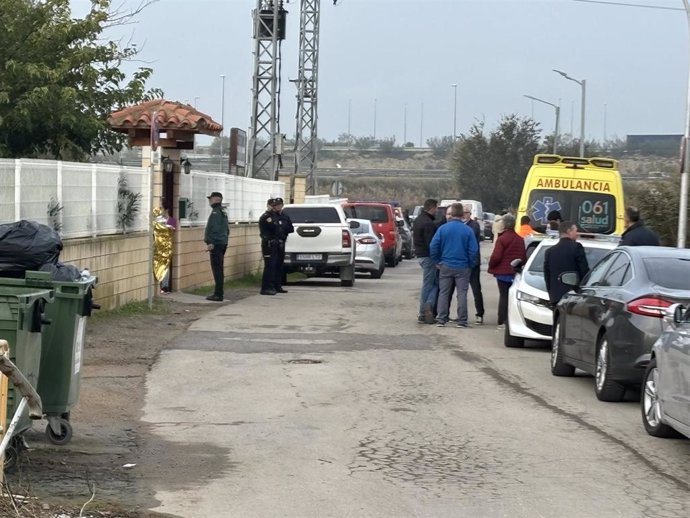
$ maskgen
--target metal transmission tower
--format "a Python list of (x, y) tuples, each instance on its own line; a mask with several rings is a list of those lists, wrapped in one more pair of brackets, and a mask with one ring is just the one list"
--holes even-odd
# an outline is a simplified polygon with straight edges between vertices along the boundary
[(254, 20), (254, 35), (255, 43), (252, 97), (252, 115), (249, 139), (249, 161), (246, 175), (254, 177), (275, 180), (281, 165), (282, 141), (279, 123), (280, 74), (281, 44), (285, 37), (286, 15), (282, 0), (257, 0), (257, 9), (253, 12)]
[(306, 173), (307, 177), (307, 194), (315, 194), (318, 189), (318, 181), (315, 171), (317, 160), (318, 77), (320, 12), (320, 0), (301, 0), (300, 23), (299, 62), (298, 78), (296, 82), (298, 91), (297, 102), (295, 152), (295, 174)]

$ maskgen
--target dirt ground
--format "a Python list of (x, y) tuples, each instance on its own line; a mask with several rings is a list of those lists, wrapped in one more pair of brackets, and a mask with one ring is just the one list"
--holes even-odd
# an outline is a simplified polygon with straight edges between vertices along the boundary
[[(70, 414), (75, 436), (66, 446), (54, 446), (47, 441), (44, 433), (47, 421), (39, 421), (24, 435), (29, 449), (22, 452), (15, 469), (6, 475), (6, 490), (20, 497), (12, 499), (5, 494), (0, 500), (0, 516), (68, 518), (78, 517), (82, 506), (95, 494), (93, 501), (86, 506), (83, 517), (158, 517), (163, 515), (145, 511), (156, 506), (154, 487), (159, 480), (167, 488), (184, 487), (187, 476), (194, 476), (194, 470), (181, 466), (161, 465), (157, 453), (167, 446), (148, 432), (146, 423), (139, 422), (145, 394), (145, 377), (161, 350), (204, 313), (217, 306), (201, 303), (204, 299), (186, 295), (181, 300), (174, 295), (159, 298), (153, 312), (121, 311), (101, 314), (89, 319), (81, 382), (80, 401)], [(226, 305), (254, 293), (254, 289), (244, 288), (226, 291)]]

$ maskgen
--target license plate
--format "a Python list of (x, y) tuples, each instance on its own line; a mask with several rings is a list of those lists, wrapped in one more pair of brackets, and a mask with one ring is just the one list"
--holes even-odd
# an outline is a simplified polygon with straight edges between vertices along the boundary
[(297, 260), (304, 261), (317, 260), (321, 260), (323, 255), (319, 254), (297, 254)]

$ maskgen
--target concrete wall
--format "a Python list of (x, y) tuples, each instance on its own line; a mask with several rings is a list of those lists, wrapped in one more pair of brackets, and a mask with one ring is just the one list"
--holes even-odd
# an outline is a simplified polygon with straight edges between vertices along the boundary
[[(105, 309), (112, 309), (133, 301), (142, 301), (148, 299), (149, 251), (149, 236), (143, 232), (125, 235), (66, 240), (60, 258), (61, 262), (72, 264), (87, 269), (100, 280), (94, 293), (95, 301)], [(175, 255), (173, 259), (173, 290), (178, 291), (193, 287), (213, 284), (208, 255), (203, 242), (204, 227), (180, 228), (174, 236)], [(225, 256), (225, 274), (227, 280), (236, 279), (261, 270), (263, 266), (258, 228), (257, 224), (231, 225), (229, 246)], [(154, 293), (158, 293), (157, 285)]]

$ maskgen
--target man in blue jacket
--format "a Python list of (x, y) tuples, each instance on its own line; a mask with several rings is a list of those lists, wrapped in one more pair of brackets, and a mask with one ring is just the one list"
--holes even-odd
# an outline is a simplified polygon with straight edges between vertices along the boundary
[(464, 213), (462, 204), (454, 203), (448, 209), (450, 218), (447, 223), (439, 227), (431, 242), (430, 249), (431, 258), (439, 270), (439, 294), (438, 303), (437, 326), (444, 327), (449, 319), (450, 294), (454, 286), (457, 292), (458, 306), (458, 319), (457, 328), (468, 328), (467, 295), (471, 272), (479, 253), (478, 245), (472, 229), (462, 221)]

